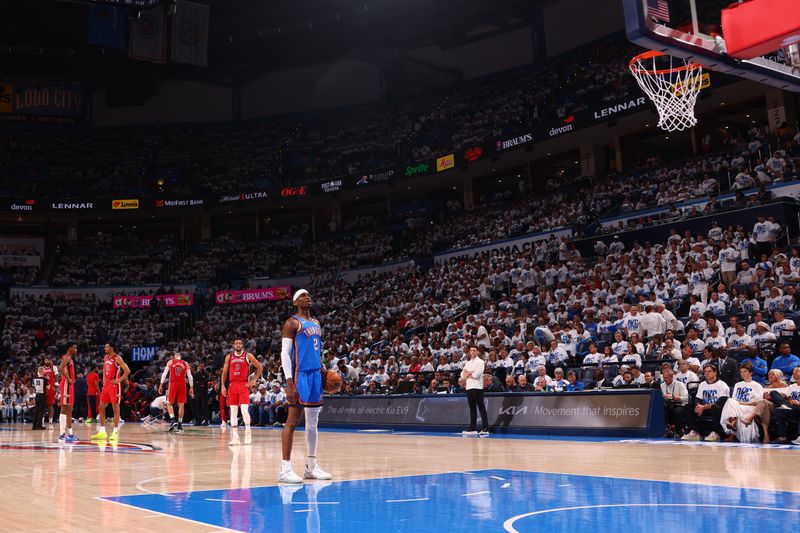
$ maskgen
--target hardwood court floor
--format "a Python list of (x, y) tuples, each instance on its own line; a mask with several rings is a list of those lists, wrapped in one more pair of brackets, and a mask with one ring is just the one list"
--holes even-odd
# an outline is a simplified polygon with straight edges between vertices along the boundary
[[(258, 522), (259, 496), (244, 489), (276, 486), (280, 454), (280, 430), (254, 428), (251, 446), (228, 447), (230, 429), (186, 427), (185, 435), (173, 435), (134, 423), (122, 427), (119, 446), (91, 444), (87, 438), (97, 427), (76, 426), (79, 445), (58, 445), (56, 431), (33, 432), (25, 425), (0, 425), (0, 484), (3, 488), (0, 500), (0, 531), (135, 531), (204, 532), (238, 530), (283, 531), (308, 530), (339, 531), (331, 518), (326, 523), (323, 510), (315, 529), (309, 508), (295, 511), (309, 516), (264, 513), (264, 522)], [(462, 481), (430, 475), (497, 470), (510, 473), (487, 476), (486, 484), (512, 477), (515, 471), (660, 481), (672, 484), (693, 484), (769, 490), (797, 500), (789, 503), (800, 508), (797, 477), (800, 470), (800, 449), (714, 445), (683, 445), (667, 442), (623, 442), (620, 438), (603, 441), (509, 438), (494, 436), (487, 438), (380, 432), (321, 431), (319, 461), (334, 477), (334, 481), (369, 480), (412, 476), (414, 495), (423, 489), (424, 497), (391, 499), (390, 495), (380, 502), (431, 501), (440, 514), (443, 503), (434, 500), (451, 496), (437, 493), (436, 484)], [(524, 501), (535, 501), (532, 491), (547, 480), (541, 478), (516, 487), (507, 482), (495, 487), (520, 492), (512, 510), (495, 501), (487, 509), (492, 520), (529, 511)], [(216, 522), (203, 513), (234, 513), (237, 502), (246, 506), (246, 520), (233, 519)], [(302, 474), (305, 444), (302, 432), (296, 433), (294, 469)], [(202, 514), (187, 510), (195, 493), (214, 490), (204, 495), (223, 494), (205, 501)], [(269, 512), (292, 500), (291, 492), (264, 489), (274, 493)], [(137, 504), (138, 498), (109, 501), (101, 497), (148, 496), (167, 504)], [(332, 484), (345, 501), (350, 486), (356, 499), (356, 485)], [(473, 492), (456, 487), (460, 497), (492, 493), (491, 487)], [(582, 478), (571, 478), (558, 486), (567, 488)], [(396, 530), (379, 524), (370, 527), (371, 531)], [(658, 504), (651, 493), (643, 505)], [(438, 531), (462, 530), (462, 526), (451, 528), (439, 526)], [(558, 497), (551, 494), (550, 507), (557, 507)], [(641, 489), (631, 488), (634, 497), (641, 494)], [(800, 521), (800, 515), (792, 514), (789, 519)], [(422, 507), (410, 512), (424, 515)], [(499, 530), (491, 527), (474, 531)]]

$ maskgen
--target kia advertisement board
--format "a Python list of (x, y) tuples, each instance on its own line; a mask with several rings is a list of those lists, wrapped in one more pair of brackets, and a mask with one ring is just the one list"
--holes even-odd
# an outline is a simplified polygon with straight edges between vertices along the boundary
[(215, 298), (217, 305), (255, 303), (269, 301), (285, 300), (290, 298), (291, 294), (291, 286), (281, 286), (257, 289), (221, 291), (217, 291)]
[[(605, 391), (601, 392), (489, 394), (485, 397), (490, 427), (497, 431), (513, 430), (535, 432), (556, 430), (563, 433), (592, 431), (601, 435), (604, 431), (630, 431), (644, 434), (652, 432), (656, 437), (664, 433), (662, 398), (659, 391), (642, 390), (638, 391)], [(327, 426), (353, 426), (367, 428), (399, 428), (407, 427), (464, 428), (469, 427), (469, 410), (466, 396), (458, 394), (402, 396), (401, 395), (346, 397), (326, 397), (319, 422)]]
[[(113, 308), (118, 309), (122, 308), (129, 309), (145, 309), (150, 307), (153, 296), (113, 296)], [(194, 305), (194, 294), (167, 294), (155, 296), (159, 303), (165, 307), (184, 307)]]

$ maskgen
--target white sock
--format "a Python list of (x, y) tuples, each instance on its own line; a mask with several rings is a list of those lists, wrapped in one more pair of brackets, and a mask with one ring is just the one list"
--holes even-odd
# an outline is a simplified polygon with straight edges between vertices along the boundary
[[(65, 432), (67, 422), (65, 414), (60, 414), (59, 417), (59, 422), (60, 434), (64, 434)], [(52, 419), (50, 423), (52, 424)]]
[(230, 422), (232, 427), (237, 427), (238, 423), (238, 405), (231, 405), (230, 408)]
[(119, 429), (119, 426), (114, 426), (113, 433), (118, 433)]
[(291, 461), (283, 460), (281, 462), (281, 470), (284, 471), (288, 471), (292, 470), (292, 468)]
[(72, 428), (68, 428), (67, 431), (70, 436), (73, 435), (73, 430)]
[(251, 421), (251, 418), (249, 413), (249, 409), (245, 406), (242, 410), (242, 415), (244, 423), (246, 428), (249, 429)]
[(312, 456), (314, 459), (314, 463), (317, 453), (318, 418), (319, 420), (320, 407), (312, 407), (310, 408), (305, 408), (305, 438), (307, 446), (309, 461), (310, 463)]

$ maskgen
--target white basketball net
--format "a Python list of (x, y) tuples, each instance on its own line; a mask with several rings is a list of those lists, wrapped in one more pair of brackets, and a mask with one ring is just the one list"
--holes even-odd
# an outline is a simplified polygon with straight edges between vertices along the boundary
[(697, 122), (694, 112), (696, 101), (703, 82), (703, 70), (700, 65), (657, 52), (648, 52), (635, 57), (628, 66), (641, 88), (655, 104), (659, 115), (658, 127), (669, 132), (680, 131), (693, 127)]

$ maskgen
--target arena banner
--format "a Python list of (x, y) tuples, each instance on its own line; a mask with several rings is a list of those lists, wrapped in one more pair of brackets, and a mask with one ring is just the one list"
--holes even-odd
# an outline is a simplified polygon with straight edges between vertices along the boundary
[[(113, 297), (113, 307), (116, 309), (120, 308), (135, 309), (146, 309), (150, 307), (153, 296), (128, 296), (122, 295)], [(154, 296), (164, 307), (182, 307), (194, 305), (194, 294), (169, 294)]]
[(551, 238), (572, 237), (572, 229), (565, 227), (549, 231), (530, 234), (516, 238), (499, 241), (487, 244), (453, 250), (435, 255), (433, 260), (437, 263), (445, 262), (455, 258), (457, 260), (474, 258), (484, 256), (513, 254), (529, 250), (536, 242)]
[[(124, 293), (129, 293), (133, 295), (138, 295), (145, 291), (156, 292), (161, 286), (157, 284), (148, 284), (132, 286), (128, 285), (122, 286), (82, 287), (25, 286), (17, 285), (10, 287), (10, 294), (14, 297), (47, 297), (59, 300), (79, 300), (87, 298), (109, 301), (116, 296), (120, 296)], [(184, 293), (195, 293), (197, 286), (193, 284), (181, 284), (173, 286), (175, 290)]]
[(66, 117), (74, 119), (83, 118), (86, 113), (87, 103), (85, 87), (81, 84), (37, 81), (0, 81), (0, 115), (10, 115), (18, 117)]
[(291, 286), (280, 286), (257, 289), (226, 291), (217, 291), (215, 297), (217, 305), (232, 304), (238, 304), (253, 303), (269, 301), (285, 300), (291, 298)]
[(4, 267), (41, 267), (41, 258), (37, 255), (8, 255), (4, 254), (0, 256), (0, 265)]
[(26, 237), (0, 237), (0, 255), (44, 255), (44, 238)]
[[(662, 435), (664, 431), (663, 414), (660, 391), (632, 390), (618, 391), (564, 393), (520, 393), (487, 394), (485, 398), (490, 425), (495, 431), (514, 430), (532, 431), (543, 430), (579, 431), (593, 430), (597, 433), (610, 430), (625, 430)], [(441, 428), (466, 428), (469, 424), (469, 410), (466, 395), (395, 395), (346, 397), (336, 396), (326, 397), (319, 421), (328, 426), (352, 426), (374, 428), (418, 426)]]

